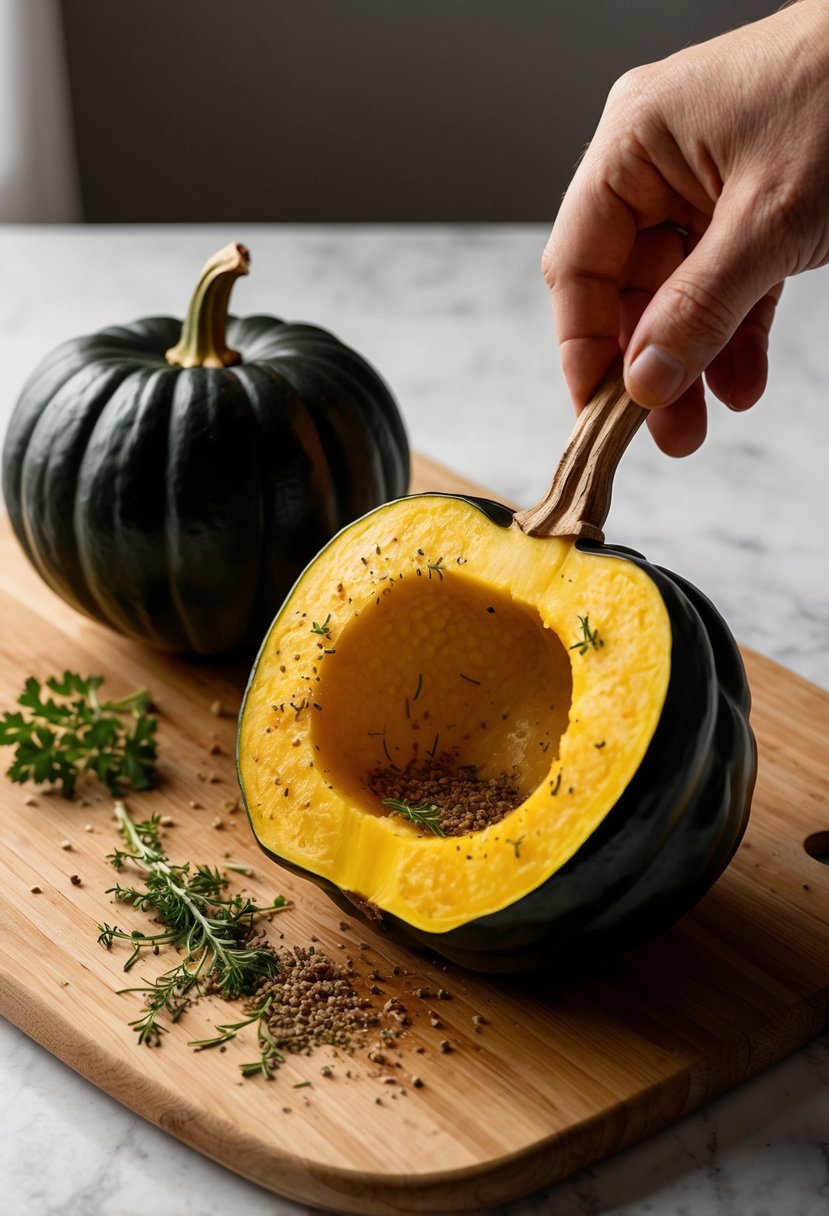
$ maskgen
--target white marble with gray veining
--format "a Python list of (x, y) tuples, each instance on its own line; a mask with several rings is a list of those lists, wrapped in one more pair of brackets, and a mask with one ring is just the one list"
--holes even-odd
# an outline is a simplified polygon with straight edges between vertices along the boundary
[[(253, 249), (253, 274), (235, 288), (234, 307), (240, 313), (264, 311), (323, 324), (363, 352), (383, 373), (400, 400), (414, 446), (524, 505), (541, 495), (573, 421), (558, 363), (547, 295), (537, 267), (546, 234), (542, 227), (237, 227), (0, 228), (0, 435), (23, 380), (41, 355), (65, 337), (150, 313), (182, 313), (200, 263), (221, 243), (237, 238)], [(829, 689), (829, 272), (821, 270), (787, 284), (773, 330), (769, 387), (761, 404), (746, 415), (733, 415), (714, 402), (708, 443), (696, 456), (674, 462), (658, 453), (645, 433), (638, 435), (621, 466), (606, 535), (689, 577), (714, 600), (741, 641)], [(825, 1037), (668, 1130), (550, 1190), (498, 1211), (511, 1216), (687, 1216), (821, 1216), (829, 1211), (829, 1038)], [(192, 1151), (114, 1102), (10, 1026), (0, 1022), (0, 1216), (261, 1216), (306, 1211), (257, 1188)]]

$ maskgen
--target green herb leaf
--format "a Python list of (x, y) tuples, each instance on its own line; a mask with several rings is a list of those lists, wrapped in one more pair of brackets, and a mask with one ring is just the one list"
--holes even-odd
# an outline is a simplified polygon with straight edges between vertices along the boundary
[[(160, 821), (157, 815), (139, 824), (131, 820), (122, 802), (115, 802), (115, 813), (126, 848), (116, 850), (108, 859), (119, 870), (131, 863), (142, 872), (143, 886), (117, 885), (109, 890), (118, 901), (152, 913), (164, 930), (153, 934), (100, 924), (98, 941), (108, 949), (118, 940), (132, 947), (123, 969), (129, 970), (147, 950), (155, 954), (161, 945), (172, 945), (183, 953), (179, 963), (152, 982), (121, 991), (145, 994), (144, 1016), (130, 1023), (138, 1034), (140, 1043), (156, 1044), (163, 1029), (158, 1020), (163, 1012), (175, 1023), (196, 998), (210, 990), (230, 999), (253, 993), (263, 979), (279, 970), (275, 953), (255, 937), (255, 923), (260, 916), (286, 908), (288, 903), (281, 895), (264, 908), (239, 893), (228, 898), (225, 893), (227, 880), (220, 871), (207, 865), (175, 864), (167, 859), (160, 836)], [(220, 1034), (229, 1028), (219, 1027)]]
[(570, 650), (576, 650), (582, 655), (586, 654), (591, 648), (597, 650), (603, 646), (605, 642), (601, 638), (597, 629), (593, 630), (590, 629), (588, 616), (578, 616), (582, 629), (582, 637), (569, 647)]
[(415, 805), (393, 798), (384, 798), (381, 803), (397, 814), (406, 818), (417, 826), (429, 829), (435, 835), (444, 837), (446, 833), (440, 823), (441, 812), (440, 808), (433, 804), (425, 802)]
[(6, 774), (14, 782), (34, 781), (39, 784), (60, 784), (64, 797), (73, 797), (77, 780), (82, 773), (91, 772), (114, 794), (122, 793), (127, 785), (137, 790), (151, 788), (156, 762), (155, 719), (148, 716), (149, 696), (146, 688), (119, 700), (99, 701), (98, 692), (104, 682), (102, 676), (82, 677), (76, 673), (65, 672), (62, 678), (53, 676), (46, 679), (45, 688), (55, 696), (44, 696), (44, 687), (34, 676), (27, 679), (17, 703), (29, 713), (7, 712), (0, 718), (0, 745), (15, 746), (15, 757)]
[(209, 1039), (191, 1041), (189, 1045), (199, 1052), (225, 1043), (236, 1037), (239, 1031), (255, 1024), (257, 1028), (257, 1041), (259, 1049), (259, 1058), (256, 1062), (239, 1065), (242, 1076), (252, 1076), (260, 1074), (271, 1080), (276, 1069), (285, 1061), (285, 1057), (280, 1050), (268, 1027), (268, 1018), (273, 998), (269, 995), (261, 1006), (251, 1011), (248, 1017), (238, 1022), (215, 1026), (217, 1034)]

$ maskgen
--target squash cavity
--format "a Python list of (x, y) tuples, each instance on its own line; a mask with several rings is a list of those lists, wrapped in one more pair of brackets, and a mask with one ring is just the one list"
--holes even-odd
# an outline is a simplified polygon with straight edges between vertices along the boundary
[[(468, 500), (426, 495), (386, 505), (340, 534), (305, 572), (282, 608), (259, 655), (240, 720), (239, 767), (246, 804), (257, 837), (268, 851), (428, 933), (443, 933), (512, 904), (559, 870), (598, 827), (636, 771), (659, 722), (670, 673), (671, 627), (660, 593), (640, 568), (612, 557), (601, 564), (566, 541), (540, 541), (494, 521)], [(516, 805), (477, 831), (445, 836), (388, 808), (382, 796), (393, 798), (396, 772), (405, 791), (413, 774), (434, 774), (450, 788), (458, 772), (484, 787), (506, 783), (514, 787)], [(434, 790), (429, 805), (446, 812)]]

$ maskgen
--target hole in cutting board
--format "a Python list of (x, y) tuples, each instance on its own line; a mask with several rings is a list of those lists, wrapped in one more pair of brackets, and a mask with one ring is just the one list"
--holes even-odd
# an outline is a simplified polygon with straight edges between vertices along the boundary
[(808, 855), (817, 861), (825, 865), (829, 866), (829, 831), (820, 831), (809, 835), (804, 842), (804, 848)]

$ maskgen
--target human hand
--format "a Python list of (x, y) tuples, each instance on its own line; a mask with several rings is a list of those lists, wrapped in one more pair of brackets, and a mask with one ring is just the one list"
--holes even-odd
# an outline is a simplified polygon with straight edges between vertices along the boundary
[(623, 349), (626, 387), (636, 401), (655, 410), (647, 420), (658, 446), (671, 455), (688, 455), (704, 441), (707, 423), (702, 374), (712, 392), (732, 410), (745, 410), (757, 402), (766, 385), (768, 334), (784, 278), (829, 262), (829, 2), (801, 0), (775, 15), (626, 74), (613, 86), (597, 129), (564, 198), (543, 257), (543, 270), (551, 292), (563, 368), (576, 408), (582, 408)]

